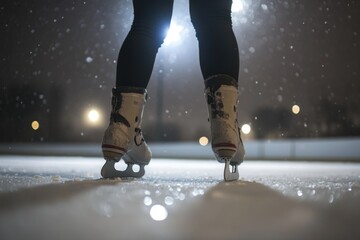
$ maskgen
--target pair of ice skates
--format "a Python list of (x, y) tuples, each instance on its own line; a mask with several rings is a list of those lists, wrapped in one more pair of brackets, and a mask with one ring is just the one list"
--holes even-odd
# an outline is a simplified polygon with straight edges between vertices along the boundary
[[(109, 125), (105, 132), (102, 145), (103, 154), (106, 162), (101, 171), (101, 175), (105, 178), (126, 177), (141, 178), (145, 173), (145, 165), (149, 164), (151, 157), (151, 152), (142, 135), (141, 128), (141, 121), (145, 104), (147, 99), (147, 92), (144, 88), (125, 87), (113, 89), (112, 106), (112, 110)], [(212, 149), (218, 161), (225, 164), (224, 173), (224, 177), (225, 181), (233, 181), (238, 179), (239, 175), (237, 167), (243, 160), (245, 152), (241, 138), (237, 118), (238, 91), (237, 82), (229, 76), (225, 75), (215, 75), (205, 81), (205, 96), (207, 100), (212, 141)], [(128, 166), (124, 171), (115, 170), (115, 164), (122, 158)], [(140, 168), (137, 172), (133, 168), (137, 164)]]

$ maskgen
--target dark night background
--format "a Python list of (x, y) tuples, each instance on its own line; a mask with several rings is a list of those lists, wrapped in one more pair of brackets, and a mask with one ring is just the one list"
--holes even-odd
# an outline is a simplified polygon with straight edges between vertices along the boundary
[[(249, 124), (253, 130), (244, 138), (251, 139), (346, 137), (360, 136), (360, 60), (360, 0), (300, 0), (296, 1), (276, 0), (234, 0), (233, 24), (240, 50), (240, 91), (239, 120), (241, 124)], [(90, 0), (86, 1), (66, 0), (3, 0), (0, 4), (0, 63), (1, 96), (0, 103), (1, 120), (0, 129), (0, 142), (100, 142), (109, 120), (111, 89), (115, 83), (115, 73), (118, 51), (131, 25), (132, 17), (132, 6), (130, 0)], [(175, 0), (173, 22), (179, 26), (181, 38), (164, 45), (159, 51), (148, 90), (150, 98), (144, 114), (143, 128), (147, 141), (196, 141), (202, 136), (209, 136), (206, 107), (198, 59), (197, 41), (188, 13), (188, 0)], [(96, 127), (86, 122), (86, 111), (92, 108), (98, 109), (102, 120)], [(300, 106), (300, 114), (293, 114), (291, 109), (295, 104)], [(40, 125), (39, 129), (33, 130), (30, 124), (36, 120)]]

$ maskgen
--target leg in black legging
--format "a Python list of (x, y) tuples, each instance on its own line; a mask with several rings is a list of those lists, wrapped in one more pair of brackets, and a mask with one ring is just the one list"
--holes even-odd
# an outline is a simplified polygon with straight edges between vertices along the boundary
[(200, 65), (204, 79), (206, 79), (214, 75), (223, 74), (228, 75), (237, 81), (239, 72), (239, 55), (237, 42), (232, 28), (231, 11), (232, 0), (190, 0), (190, 12), (191, 20), (196, 31), (196, 34), (199, 44)]
[(121, 87), (121, 86), (146, 88), (148, 84), (153, 68), (157, 52), (166, 37), (166, 31), (169, 27), (172, 14), (173, 0), (133, 0), (134, 14), (134, 18), (132, 26), (123, 44), (119, 53), (117, 68), (116, 87)]

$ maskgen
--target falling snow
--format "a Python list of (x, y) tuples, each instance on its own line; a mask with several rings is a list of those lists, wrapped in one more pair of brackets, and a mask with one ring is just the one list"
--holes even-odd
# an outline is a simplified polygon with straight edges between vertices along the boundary
[[(8, 116), (1, 129), (1, 141), (82, 141), (97, 141), (102, 135), (101, 129), (90, 128), (82, 122), (83, 112), (89, 105), (101, 106), (104, 115), (109, 115), (111, 90), (115, 85), (117, 57), (122, 43), (131, 26), (132, 14), (131, 1), (65, 1), (61, 2), (41, 0), (34, 2), (13, 0), (0, 4), (0, 27), (2, 56), (0, 60), (3, 67), (0, 71), (2, 76), (0, 110)], [(281, 129), (282, 137), (303, 137), (360, 136), (360, 109), (358, 105), (360, 88), (358, 55), (360, 42), (358, 25), (360, 2), (355, 0), (343, 1), (286, 1), (234, 0), (232, 16), (234, 32), (238, 42), (240, 58), (239, 86), (241, 90), (239, 110), (239, 123), (253, 122), (253, 115), (263, 108), (274, 109), (283, 109), (290, 113), (294, 100), (301, 106), (302, 112), (292, 118), (290, 125)], [(165, 133), (158, 134), (171, 136), (170, 130), (177, 133), (173, 140), (196, 141), (203, 135), (208, 135), (207, 113), (203, 91), (203, 77), (199, 66), (198, 45), (189, 15), (188, 0), (175, 1), (173, 16), (174, 35), (173, 42), (160, 48), (148, 88), (149, 98), (143, 121), (144, 133), (151, 137), (158, 133), (154, 130), (157, 122), (162, 121)], [(34, 132), (28, 124), (37, 118), (43, 127)], [(157, 101), (160, 78), (163, 86), (162, 105)], [(253, 128), (255, 139), (259, 129)], [(16, 134), (10, 133), (8, 129), (16, 129)], [(6, 127), (12, 124), (22, 127)], [(265, 138), (275, 136), (269, 133)], [(102, 129), (107, 126), (105, 120)]]

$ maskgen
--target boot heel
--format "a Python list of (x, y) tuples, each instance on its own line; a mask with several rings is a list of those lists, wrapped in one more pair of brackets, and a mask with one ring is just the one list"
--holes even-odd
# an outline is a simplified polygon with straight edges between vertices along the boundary
[[(112, 178), (116, 177), (125, 178), (141, 178), (145, 173), (144, 166), (148, 164), (151, 158), (151, 152), (142, 135), (141, 130), (141, 121), (144, 108), (147, 98), (147, 94), (145, 89), (141, 88), (125, 87), (113, 89), (112, 105), (112, 109), (109, 126), (105, 131), (102, 144), (102, 150), (104, 158), (106, 161), (101, 171), (101, 175), (105, 178)], [(120, 171), (115, 168), (115, 163), (119, 161), (122, 157), (127, 165), (126, 170)], [(136, 171), (133, 169), (133, 165), (140, 165), (140, 171)]]
[(237, 107), (239, 94), (237, 82), (230, 76), (221, 74), (223, 75), (215, 75), (205, 80), (205, 94), (208, 106), (209, 118), (212, 141), (212, 149), (218, 161), (225, 164), (224, 173), (224, 177), (225, 181), (231, 181), (239, 179), (239, 174), (236, 167), (243, 161), (244, 155), (244, 151), (239, 130), (237, 118)]
[(234, 144), (228, 143), (219, 143), (221, 144), (216, 144), (212, 146), (213, 151), (215, 154), (218, 160), (219, 161), (223, 163), (224, 162), (233, 158), (236, 153), (237, 149), (237, 148)]

